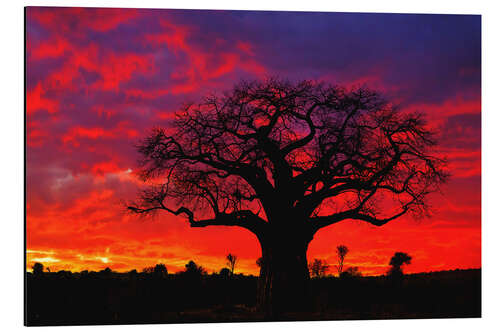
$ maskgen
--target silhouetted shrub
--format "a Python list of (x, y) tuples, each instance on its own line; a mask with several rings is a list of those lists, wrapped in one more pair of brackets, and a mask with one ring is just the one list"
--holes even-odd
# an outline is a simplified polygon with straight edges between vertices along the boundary
[(358, 267), (349, 267), (349, 268), (340, 274), (340, 277), (344, 279), (347, 278), (354, 278), (361, 277), (362, 275), (362, 273), (360, 272)]
[(165, 278), (168, 274), (168, 272), (166, 267), (164, 264), (160, 263), (155, 266), (153, 270), (153, 275), (154, 273), (155, 278)]
[(35, 277), (39, 277), (43, 275), (43, 271), (44, 267), (43, 264), (36, 262), (32, 267), (33, 274)]

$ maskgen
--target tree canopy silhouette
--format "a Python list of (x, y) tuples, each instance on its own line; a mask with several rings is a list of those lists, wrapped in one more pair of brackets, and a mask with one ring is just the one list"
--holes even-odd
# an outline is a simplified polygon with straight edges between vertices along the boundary
[(303, 303), (309, 274), (306, 253), (309, 243), (320, 229), (348, 219), (361, 220), (379, 227), (409, 212), (420, 216), (428, 211), (426, 196), (439, 188), (447, 176), (443, 169), (445, 161), (437, 157), (435, 135), (426, 125), (425, 118), (421, 114), (400, 112), (377, 92), (364, 87), (351, 89), (309, 81), (294, 83), (276, 78), (262, 81), (242, 82), (225, 94), (207, 96), (199, 104), (189, 103), (177, 113), (168, 128), (156, 128), (137, 146), (140, 154), (140, 177), (150, 184), (128, 208), (134, 213), (145, 214), (161, 211), (185, 216), (192, 227), (223, 226), (239, 226), (256, 234), (262, 249), (262, 261), (258, 300), (259, 307), (269, 313), (300, 307)]
[(206, 270), (200, 265), (197, 265), (194, 261), (190, 260), (185, 266), (185, 270), (184, 273), (190, 276), (200, 277), (203, 275), (207, 274)]
[(33, 275), (38, 276), (36, 277), (42, 276), (44, 272), (43, 271), (44, 267), (43, 264), (36, 262), (32, 267), (32, 269)]
[(403, 275), (402, 268), (403, 265), (407, 265), (411, 264), (412, 257), (407, 254), (408, 253), (402, 252), (396, 252), (391, 259), (389, 263), (391, 267), (389, 271), (389, 275), (394, 276), (401, 276)]
[(154, 276), (160, 278), (164, 278), (168, 275), (168, 271), (166, 267), (163, 263), (159, 263), (154, 267), (153, 272)]

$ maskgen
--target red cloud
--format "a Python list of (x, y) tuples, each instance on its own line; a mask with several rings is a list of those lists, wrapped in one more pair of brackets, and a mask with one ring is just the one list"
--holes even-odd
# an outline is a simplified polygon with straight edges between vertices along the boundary
[(75, 146), (79, 146), (79, 143), (75, 140), (78, 138), (87, 138), (91, 139), (106, 138), (114, 137), (114, 134), (103, 129), (98, 127), (94, 128), (85, 128), (81, 126), (76, 126), (78, 127), (71, 128), (62, 138), (63, 143), (66, 144), (71, 142)]
[(48, 137), (50, 133), (47, 130), (43, 129), (41, 122), (37, 121), (29, 120), (27, 122), (27, 138), (26, 142), (28, 146), (33, 147), (39, 147), (43, 145), (44, 144), (44, 140)]
[(32, 90), (27, 92), (26, 103), (26, 109), (28, 114), (31, 114), (37, 111), (44, 110), (49, 113), (53, 113), (58, 112), (59, 108), (59, 102), (50, 98), (46, 97), (46, 90), (43, 88), (41, 83), (38, 83), (36, 87)]
[(480, 114), (481, 110), (481, 102), (480, 98), (476, 99), (469, 100), (465, 100), (462, 96), (458, 95), (456, 97), (448, 99), (441, 103), (437, 104), (424, 103), (418, 104), (414, 104), (408, 107), (407, 107), (405, 111), (414, 111), (425, 112), (431, 120), (440, 123), (448, 117), (455, 115), (466, 114)]
[[(102, 90), (117, 90), (121, 83), (129, 81), (134, 74), (148, 75), (154, 72), (154, 56), (149, 54), (141, 55), (131, 53), (121, 54), (117, 54), (109, 50), (100, 48), (98, 45), (92, 43), (84, 47), (76, 47), (75, 45), (65, 44), (61, 51), (54, 51), (53, 55), (63, 51), (69, 55), (61, 67), (61, 68), (50, 73), (44, 80), (41, 86), (37, 86), (37, 90), (33, 91), (34, 97), (28, 96), (28, 101), (35, 104), (39, 101), (41, 92), (51, 91), (69, 92), (86, 85), (87, 89)], [(82, 79), (81, 69), (97, 75), (97, 80), (89, 85), (75, 84), (75, 80)], [(37, 48), (33, 47), (32, 53), (38, 56), (42, 55), (46, 56), (48, 51), (41, 51)], [(28, 70), (34, 64), (28, 63)]]
[(62, 137), (62, 141), (65, 145), (71, 143), (75, 147), (81, 146), (79, 139), (89, 139), (93, 140), (125, 137), (130, 138), (134, 138), (139, 135), (138, 131), (132, 127), (130, 122), (126, 121), (119, 122), (115, 128), (107, 129), (100, 127), (90, 127), (76, 126), (69, 129)]
[(29, 54), (33, 60), (39, 60), (45, 58), (55, 58), (60, 57), (70, 50), (71, 46), (69, 42), (63, 38), (57, 37), (47, 41), (42, 42), (35, 47), (30, 44), (29, 43), (30, 47), (28, 47)]
[(171, 78), (175, 80), (180, 80), (185, 82), (173, 84), (168, 90), (171, 94), (177, 94), (186, 93), (197, 90), (204, 81), (215, 79), (232, 72), (238, 68), (256, 75), (260, 76), (264, 75), (267, 71), (263, 65), (259, 64), (256, 60), (251, 58), (254, 54), (249, 51), (253, 48), (250, 43), (238, 42), (235, 46), (235, 50), (231, 52), (203, 51), (187, 40), (190, 35), (195, 33), (195, 29), (185, 26), (176, 25), (167, 21), (163, 21), (162, 24), (166, 31), (164, 32), (146, 35), (146, 41), (158, 47), (165, 45), (178, 57), (187, 61), (184, 65), (171, 74)]
[(103, 162), (93, 165), (91, 169), (92, 173), (98, 176), (102, 176), (104, 174), (109, 173), (113, 173), (121, 171), (119, 167), (113, 162)]
[(144, 74), (153, 73), (154, 69), (154, 64), (153, 57), (149, 55), (142, 56), (134, 54), (129, 54), (122, 56), (111, 54), (105, 62), (101, 66), (94, 68), (100, 75), (102, 79), (97, 85), (105, 90), (114, 89), (118, 89), (120, 83), (124, 81), (129, 81), (133, 73), (139, 73)]
[(253, 46), (248, 42), (238, 41), (236, 45), (237, 48), (242, 51), (248, 54), (253, 56), (254, 54), (253, 50)]

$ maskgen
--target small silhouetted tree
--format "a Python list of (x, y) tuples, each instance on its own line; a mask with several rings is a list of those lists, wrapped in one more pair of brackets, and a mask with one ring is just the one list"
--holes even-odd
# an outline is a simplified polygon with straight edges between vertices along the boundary
[(194, 261), (190, 260), (185, 266), (185, 273), (190, 276), (201, 276), (206, 274), (206, 270), (201, 266), (197, 265)]
[(38, 277), (42, 276), (44, 272), (43, 273), (44, 268), (43, 264), (36, 262), (32, 267), (32, 271), (34, 276)]
[(312, 263), (309, 264), (309, 268), (311, 276), (315, 278), (319, 278), (324, 277), (329, 269), (329, 266), (325, 260), (318, 259), (314, 259)]
[(444, 167), (445, 162), (436, 151), (436, 136), (429, 128), (422, 114), (399, 111), (379, 93), (364, 87), (347, 88), (310, 81), (294, 83), (277, 79), (240, 83), (227, 93), (207, 96), (198, 103), (187, 104), (177, 113), (167, 129), (157, 127), (137, 146), (141, 157), (138, 173), (150, 186), (142, 190), (135, 202), (130, 202), (127, 209), (139, 215), (162, 211), (178, 216), (183, 215), (191, 227), (236, 226), (254, 233), (261, 246), (263, 260), (259, 279), (257, 301), (258, 308), (270, 314), (303, 309), (306, 302), (309, 277), (307, 249), (315, 234), (322, 229), (338, 222), (355, 219), (380, 227), (409, 212), (420, 217), (428, 212), (426, 201), (429, 193), (437, 191), (447, 177)]
[(338, 247), (337, 245), (336, 251), (338, 259), (338, 263), (337, 268), (339, 276), (341, 275), (343, 271), (343, 267), (344, 261), (346, 256), (349, 251), (348, 247), (344, 245), (339, 245)]
[(362, 275), (358, 267), (354, 266), (355, 267), (350, 267), (345, 270), (346, 271), (341, 272), (339, 276), (342, 278), (350, 278), (361, 277)]
[(156, 278), (164, 278), (168, 275), (168, 271), (165, 265), (161, 263), (160, 263), (156, 265), (153, 270), (153, 273)]
[(231, 276), (232, 275), (234, 274), (234, 270), (237, 260), (237, 256), (234, 255), (230, 253), (226, 256), (227, 264), (231, 272)]
[(403, 275), (402, 266), (411, 264), (412, 257), (407, 254), (408, 253), (402, 252), (396, 252), (391, 259), (389, 263), (390, 267), (389, 271), (389, 275), (394, 277)]

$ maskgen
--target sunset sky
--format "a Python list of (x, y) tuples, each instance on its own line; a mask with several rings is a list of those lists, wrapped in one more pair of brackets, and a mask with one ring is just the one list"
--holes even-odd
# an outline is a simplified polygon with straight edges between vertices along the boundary
[(404, 111), (420, 111), (427, 114), (431, 126), (439, 131), (440, 152), (449, 158), (450, 182), (431, 197), (432, 217), (419, 220), (404, 216), (379, 228), (360, 221), (343, 221), (320, 231), (309, 246), (308, 259), (321, 258), (334, 266), (336, 245), (345, 244), (350, 250), (344, 266), (358, 266), (363, 275), (381, 274), (387, 271), (389, 259), (395, 251), (405, 251), (414, 258), (407, 272), (481, 267), (481, 16), (461, 15), (420, 15), (223, 11), (55, 8), (30, 8), (26, 9), (27, 231), (27, 267), (38, 261), (53, 270), (98, 270), (108, 267), (118, 271), (138, 270), (162, 262), (171, 273), (180, 270), (192, 259), (210, 272), (223, 268), (228, 251), (239, 257), (235, 272), (258, 274), (256, 259), (261, 255), (257, 239), (246, 230), (227, 227), (190, 228), (185, 218), (161, 214), (152, 220), (126, 214), (123, 202), (134, 198), (140, 182), (135, 175), (138, 157), (134, 145), (154, 126), (166, 126), (173, 113), (185, 102), (196, 101), (208, 93), (225, 91), (241, 80), (278, 76), (292, 80), (311, 79), (350, 86), (365, 85), (378, 90)]

